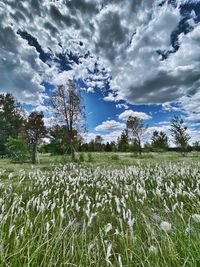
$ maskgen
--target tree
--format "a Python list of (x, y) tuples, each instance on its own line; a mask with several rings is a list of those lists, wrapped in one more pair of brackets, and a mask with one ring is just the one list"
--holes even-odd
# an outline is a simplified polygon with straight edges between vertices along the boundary
[(110, 143), (108, 141), (105, 146), (105, 152), (111, 152), (112, 151), (112, 147)]
[(29, 158), (30, 154), (30, 152), (28, 146), (24, 143), (22, 139), (9, 137), (7, 140), (6, 147), (7, 150), (12, 159), (16, 161), (23, 161), (28, 158)]
[(195, 151), (200, 151), (200, 141), (197, 141), (193, 143), (193, 147)]
[(82, 99), (80, 93), (76, 88), (74, 84), (70, 79), (65, 85), (58, 86), (54, 92), (51, 98), (51, 104), (53, 108), (53, 110), (57, 119), (61, 125), (65, 125), (66, 133), (66, 138), (65, 142), (69, 149), (68, 150), (71, 154), (73, 161), (75, 158), (75, 145), (77, 137), (77, 134), (83, 126), (84, 118), (84, 107), (82, 104)]
[(5, 147), (8, 137), (17, 138), (23, 125), (24, 121), (23, 110), (19, 102), (17, 102), (17, 101), (12, 94), (6, 93), (8, 94), (1, 94), (0, 97), (0, 150), (2, 154), (6, 153), (6, 145)]
[(147, 126), (144, 125), (142, 119), (135, 117), (129, 116), (128, 120), (127, 121), (126, 126), (128, 133), (129, 140), (136, 143), (138, 145), (138, 149), (141, 156), (142, 150), (142, 140), (147, 129)]
[(56, 154), (60, 154), (62, 155), (66, 153), (68, 149), (66, 142), (67, 136), (67, 130), (65, 125), (58, 125), (58, 124), (53, 126), (48, 130), (50, 139), (50, 143), (46, 145), (46, 147), (47, 151), (55, 155)]
[(22, 133), (22, 136), (25, 140), (28, 145), (31, 149), (32, 153), (32, 163), (35, 164), (36, 162), (37, 145), (40, 144), (41, 140), (45, 137), (47, 132), (45, 127), (44, 124), (44, 119), (43, 121), (44, 116), (43, 113), (36, 112), (32, 112), (29, 116)]
[(122, 133), (120, 137), (118, 139), (118, 150), (122, 152), (126, 152), (128, 148), (128, 131), (126, 128)]
[(154, 131), (151, 140), (152, 138), (152, 148), (156, 149), (160, 149), (165, 150), (168, 148), (168, 136), (162, 131), (158, 132), (160, 131)]
[(102, 151), (102, 147), (103, 137), (102, 139), (101, 135), (96, 135), (94, 143), (95, 143), (95, 151), (99, 151), (98, 152)]
[(188, 146), (188, 141), (189, 143), (190, 138), (189, 134), (187, 132), (187, 128), (188, 127), (184, 126), (184, 121), (180, 117), (176, 116), (172, 119), (171, 124), (171, 129), (170, 129), (172, 136), (174, 140), (174, 143), (179, 147), (181, 152), (184, 154), (187, 150)]

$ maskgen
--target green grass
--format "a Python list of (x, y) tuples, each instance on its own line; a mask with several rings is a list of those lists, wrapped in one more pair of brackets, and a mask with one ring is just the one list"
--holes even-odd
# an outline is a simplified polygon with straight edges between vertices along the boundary
[[(13, 267), (64, 266), (92, 267), (113, 266), (177, 267), (181, 266), (196, 267), (200, 266), (200, 215), (199, 222), (193, 218), (193, 214), (200, 214), (200, 200), (199, 194), (200, 170), (199, 155), (189, 154), (186, 158), (173, 153), (161, 154), (145, 154), (141, 157), (128, 153), (93, 153), (91, 158), (86, 152), (82, 157), (81, 163), (71, 163), (69, 157), (51, 156), (47, 154), (39, 155), (40, 163), (33, 166), (29, 163), (12, 163), (7, 159), (0, 160), (0, 267), (9, 266)], [(164, 220), (172, 226), (168, 232), (161, 229), (161, 224)]]
[[(183, 156), (179, 153), (174, 152), (158, 153), (153, 152), (149, 153), (143, 153), (141, 157), (136, 153), (123, 153), (115, 152), (117, 153), (112, 152), (108, 153), (104, 152), (99, 153), (95, 152), (93, 153), (77, 153), (76, 157), (78, 162), (81, 154), (81, 163), (92, 165), (103, 165), (108, 166), (112, 165), (117, 166), (132, 165), (144, 162), (145, 163), (171, 162), (183, 162), (183, 161), (188, 163), (193, 162), (200, 162), (200, 153), (197, 152), (189, 153), (185, 156)], [(7, 170), (9, 172), (19, 172), (19, 170), (23, 169), (27, 171), (31, 169), (37, 169), (46, 170), (51, 169), (52, 166), (59, 164), (63, 164), (71, 162), (71, 159), (69, 155), (62, 156), (58, 155), (57, 156), (53, 156), (49, 154), (38, 154), (38, 163), (33, 166), (30, 162), (22, 163), (14, 163), (7, 159), (0, 159), (0, 168)]]

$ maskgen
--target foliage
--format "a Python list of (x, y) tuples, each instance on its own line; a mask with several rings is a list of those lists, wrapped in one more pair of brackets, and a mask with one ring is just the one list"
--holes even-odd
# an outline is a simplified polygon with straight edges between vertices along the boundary
[(141, 154), (142, 152), (142, 140), (147, 129), (147, 126), (144, 125), (142, 120), (140, 118), (136, 117), (129, 116), (128, 120), (126, 125), (128, 133), (128, 137), (130, 141), (137, 143), (139, 153)]
[(88, 160), (89, 162), (93, 162), (94, 159), (93, 158), (92, 153), (88, 153)]
[(111, 156), (111, 160), (115, 160), (115, 161), (119, 160), (119, 156), (116, 154)]
[(72, 159), (75, 159), (75, 152), (76, 148), (75, 145), (77, 142), (77, 135), (81, 128), (83, 128), (84, 118), (85, 117), (84, 110), (80, 93), (75, 86), (74, 82), (69, 80), (65, 85), (58, 86), (58, 87), (54, 92), (51, 98), (51, 102), (50, 102), (54, 112), (60, 124), (65, 126), (66, 132), (66, 138), (64, 139), (67, 147), (70, 152), (72, 156)]
[(128, 151), (128, 144), (129, 146), (128, 141), (128, 131), (126, 128), (123, 132), (122, 130), (122, 133), (120, 137), (119, 139), (118, 137), (118, 150), (122, 152), (124, 152)]
[(13, 138), (14, 137), (10, 137), (7, 139), (6, 148), (11, 158), (15, 161), (24, 161), (30, 158), (30, 152), (27, 145), (22, 141), (24, 140)]
[(193, 143), (193, 147), (195, 151), (200, 151), (200, 141), (197, 141)]
[(32, 163), (34, 164), (36, 161), (36, 157), (37, 147), (38, 145), (46, 135), (46, 129), (44, 125), (44, 119), (43, 121), (44, 116), (43, 113), (36, 112), (32, 112), (29, 116), (27, 121), (26, 122), (23, 130), (21, 136), (22, 134), (22, 136), (28, 145), (31, 149), (32, 153)]
[(85, 158), (84, 153), (80, 153), (79, 156), (79, 162), (84, 162), (85, 160)]
[(162, 131), (158, 132), (160, 131), (154, 131), (152, 137), (152, 144), (151, 144), (153, 149), (158, 151), (159, 150), (167, 150), (169, 146), (168, 143), (168, 136)]
[(0, 94), (0, 153), (5, 155), (6, 151), (6, 147), (5, 145), (9, 137), (17, 138), (21, 129), (23, 125), (24, 119), (23, 115), (23, 110), (19, 102), (15, 99), (13, 95), (12, 95), (8, 93), (6, 94)]
[(171, 128), (170, 130), (174, 140), (175, 144), (179, 147), (181, 152), (183, 153), (187, 151), (188, 145), (188, 141), (189, 143), (190, 138), (189, 134), (187, 132), (187, 128), (188, 127), (184, 126), (184, 121), (180, 117), (176, 116), (172, 119), (171, 124)]

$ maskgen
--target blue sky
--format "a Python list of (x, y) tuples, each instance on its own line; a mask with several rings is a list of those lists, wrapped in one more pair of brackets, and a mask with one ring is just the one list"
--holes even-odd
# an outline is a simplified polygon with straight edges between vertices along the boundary
[(182, 115), (192, 137), (191, 141), (200, 140), (200, 41), (200, 0), (109, 0), (62, 0), (52, 1), (48, 0), (22, 1), (6, 0), (0, 2), (0, 92), (12, 92), (24, 105), (27, 111), (35, 110), (44, 111), (46, 124), (50, 126), (53, 115), (48, 111), (47, 101), (54, 88), (69, 79), (73, 79), (77, 87), (81, 90), (85, 106), (88, 134), (88, 139), (94, 138), (96, 134), (101, 134), (105, 141), (116, 140), (125, 126), (128, 115), (134, 115), (142, 118), (149, 127), (148, 136), (156, 129), (168, 132), (171, 118), (175, 115)]

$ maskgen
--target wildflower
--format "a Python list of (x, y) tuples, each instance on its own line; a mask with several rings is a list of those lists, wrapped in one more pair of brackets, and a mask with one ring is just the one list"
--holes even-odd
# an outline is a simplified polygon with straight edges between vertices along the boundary
[(155, 246), (151, 245), (149, 248), (149, 253), (152, 254), (156, 254), (157, 252), (157, 248)]
[(118, 259), (119, 267), (123, 267), (122, 260), (120, 255), (118, 255)]
[(160, 227), (163, 231), (168, 232), (170, 231), (172, 226), (169, 222), (163, 221), (162, 221), (160, 225)]
[(62, 207), (60, 210), (60, 216), (62, 220), (64, 217), (64, 209)]
[(112, 224), (108, 223), (105, 228), (105, 232), (107, 233), (111, 231), (112, 229)]
[(200, 223), (200, 214), (194, 214), (193, 213), (192, 218), (196, 223)]
[(106, 261), (109, 263), (111, 263), (109, 259), (111, 256), (112, 244), (110, 243), (108, 243), (106, 253)]

